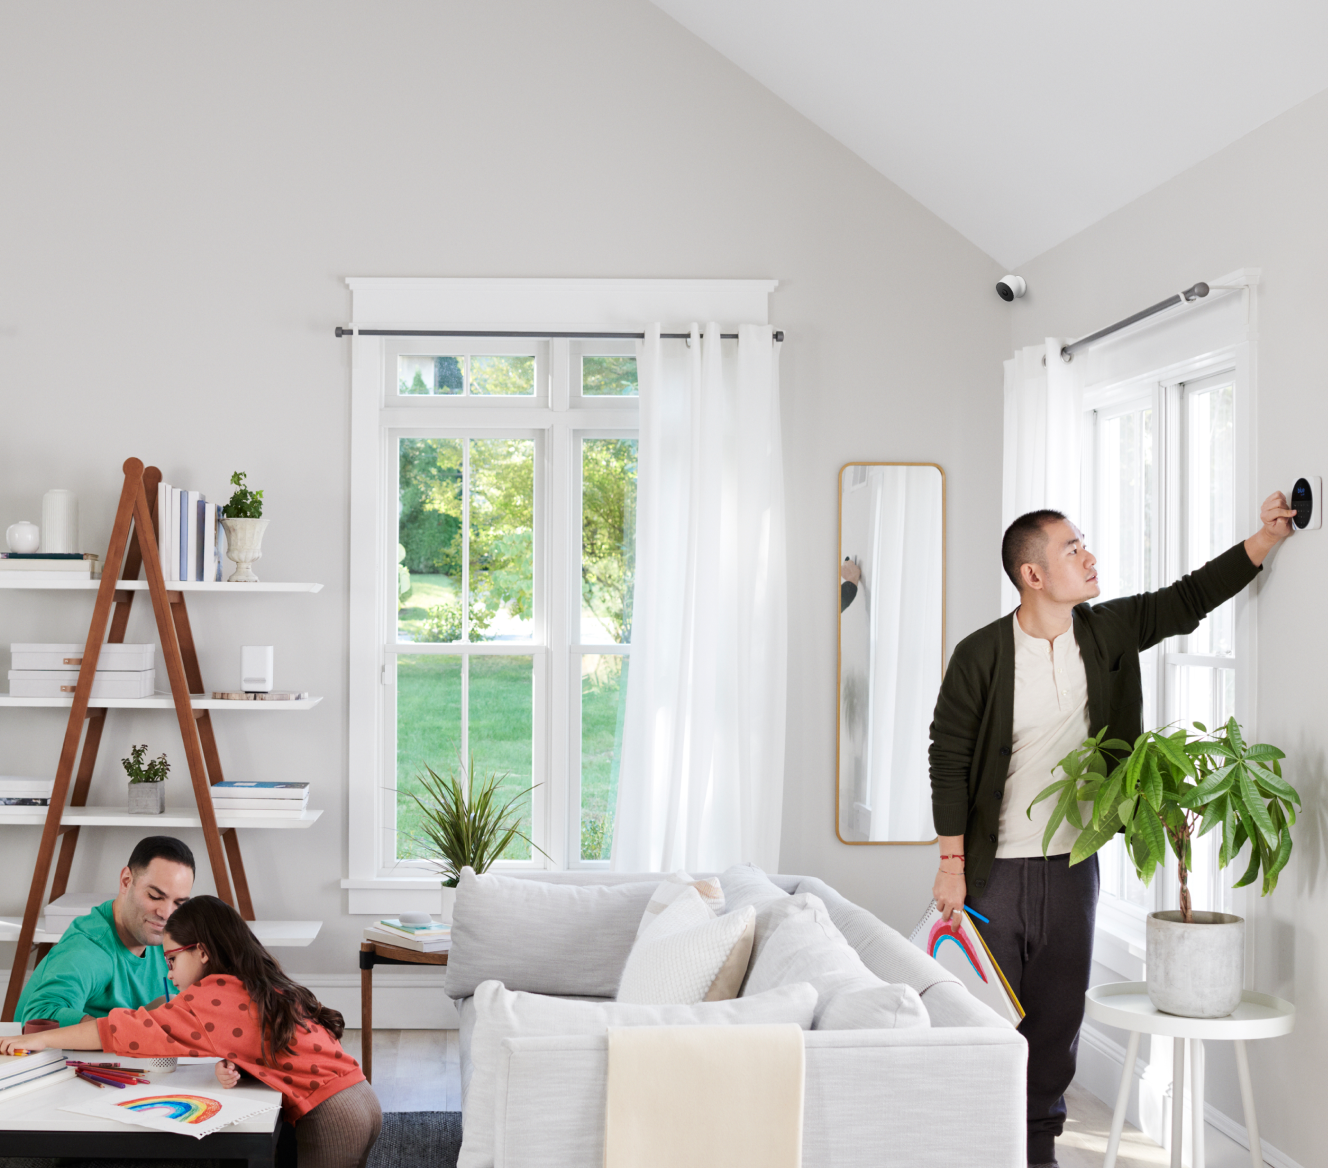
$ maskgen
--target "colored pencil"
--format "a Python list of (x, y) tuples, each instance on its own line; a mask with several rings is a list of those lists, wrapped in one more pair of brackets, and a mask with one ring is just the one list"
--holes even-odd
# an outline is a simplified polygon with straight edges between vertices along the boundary
[(85, 1067), (78, 1069), (86, 1070), (102, 1078), (131, 1083), (150, 1083), (148, 1079), (142, 1075), (103, 1069)]
[(99, 1089), (104, 1089), (105, 1084), (96, 1080), (89, 1076), (84, 1075), (81, 1071), (76, 1071), (76, 1077), (79, 1077), (83, 1081), (87, 1082)]
[(81, 1077), (113, 1086), (119, 1089), (123, 1089), (129, 1085), (125, 1082), (105, 1077), (84, 1069), (76, 1072), (80, 1078)]

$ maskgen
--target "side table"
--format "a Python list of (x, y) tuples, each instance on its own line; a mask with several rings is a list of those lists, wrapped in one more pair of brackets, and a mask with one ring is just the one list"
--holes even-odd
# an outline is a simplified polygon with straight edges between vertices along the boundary
[(373, 1029), (372, 1016), (372, 991), (373, 967), (378, 964), (406, 964), (447, 965), (448, 955), (446, 951), (427, 953), (380, 941), (363, 941), (360, 946), (359, 965), (361, 972), (361, 983), (362, 1045), (360, 1062), (365, 1078), (371, 1082)]
[(1273, 996), (1245, 990), (1240, 1005), (1227, 1017), (1211, 1019), (1188, 1018), (1162, 1013), (1150, 1001), (1144, 981), (1097, 985), (1086, 992), (1086, 1017), (1129, 1031), (1125, 1061), (1103, 1168), (1114, 1168), (1120, 1143), (1141, 1034), (1173, 1037), (1172, 1130), (1171, 1168), (1181, 1168), (1185, 1044), (1188, 1039), (1191, 1057), (1193, 1168), (1204, 1168), (1204, 1039), (1233, 1041), (1253, 1168), (1263, 1167), (1246, 1046), (1246, 1041), (1284, 1035), (1293, 1029), (1295, 1009), (1290, 1003)]

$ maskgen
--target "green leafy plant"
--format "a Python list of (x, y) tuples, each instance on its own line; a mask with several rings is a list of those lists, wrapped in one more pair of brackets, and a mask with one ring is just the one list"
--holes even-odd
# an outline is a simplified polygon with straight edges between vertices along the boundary
[(225, 518), (261, 518), (263, 506), (263, 490), (254, 491), (245, 487), (246, 472), (233, 472), (230, 481), (236, 488), (231, 497), (224, 507)]
[[(425, 642), (451, 643), (462, 640), (462, 610), (460, 599), (452, 599), (429, 608), (427, 617), (422, 623), (418, 640)], [(472, 597), (470, 612), (471, 627), (469, 638), (472, 642), (482, 641), (494, 615), (480, 598)]]
[(164, 753), (145, 764), (147, 744), (131, 746), (130, 757), (122, 759), (122, 765), (131, 783), (155, 783), (164, 781), (169, 777), (170, 765)]
[[(1192, 840), (1216, 829), (1223, 833), (1217, 862), (1224, 869), (1249, 841), (1252, 847), (1248, 868), (1234, 887), (1248, 886), (1263, 872), (1262, 895), (1272, 892), (1292, 850), (1290, 829), (1302, 800), (1281, 774), (1282, 750), (1267, 744), (1247, 744), (1234, 716), (1221, 731), (1210, 734), (1202, 723), (1192, 723), (1198, 735), (1185, 728), (1144, 732), (1133, 744), (1105, 737), (1105, 729), (1087, 740), (1057, 765), (1067, 776), (1047, 786), (1028, 807), (1055, 796), (1056, 802), (1043, 839), (1044, 855), (1062, 821), (1081, 831), (1069, 855), (1072, 866), (1090, 857), (1120, 831), (1139, 878), (1147, 886), (1158, 865), (1165, 862), (1168, 845), (1176, 858), (1180, 887), (1180, 908), (1184, 922), (1193, 922), (1188, 877), (1192, 867)], [(1085, 823), (1080, 803), (1092, 803), (1092, 813)]]
[(477, 776), (473, 754), (460, 779), (452, 770), (444, 778), (426, 764), (416, 778), (423, 789), (423, 797), (412, 791), (406, 792), (422, 812), (421, 831), (425, 838), (410, 837), (424, 850), (443, 875), (445, 887), (455, 887), (461, 868), (469, 866), (482, 874), (502, 855), (513, 840), (519, 838), (546, 856), (520, 829), (520, 812), (517, 807), (523, 797), (535, 788), (531, 786), (505, 799), (499, 788), (507, 775), (494, 772), (483, 778)]

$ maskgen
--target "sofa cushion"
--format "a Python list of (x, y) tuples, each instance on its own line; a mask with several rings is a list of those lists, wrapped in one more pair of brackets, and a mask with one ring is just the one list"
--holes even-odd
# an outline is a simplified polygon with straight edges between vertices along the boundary
[(511, 989), (547, 994), (615, 997), (626, 960), (636, 936), (637, 927), (658, 882), (609, 885), (558, 884), (475, 872), (465, 867), (460, 874), (453, 914), (451, 947), (444, 984), (447, 995), (455, 1000), (471, 995), (482, 981), (498, 980)]
[(725, 898), (719, 878), (694, 879), (685, 871), (680, 869), (670, 874), (658, 884), (648, 903), (637, 929), (638, 938), (654, 920), (661, 913), (687, 888), (693, 888), (714, 915), (724, 912)]
[(498, 1067), (504, 1038), (515, 1037), (582, 1035), (606, 1035), (610, 1026), (648, 1026), (795, 1023), (805, 1030), (810, 1027), (816, 1001), (815, 991), (808, 985), (790, 985), (747, 998), (685, 1006), (579, 1002), (508, 990), (493, 980), (478, 986), (474, 997), (475, 1019), (470, 1048), (473, 1071), (463, 1102), (463, 1140), (457, 1168), (491, 1168), (494, 1162), (494, 1125)]
[(717, 917), (695, 888), (687, 885), (662, 913), (649, 918), (648, 926), (638, 938), (628, 958), (617, 995), (618, 1002), (685, 1005), (737, 997), (750, 958), (754, 929), (754, 911), (748, 906), (736, 912)]
[(918, 993), (907, 985), (884, 983), (871, 972), (835, 926), (822, 900), (813, 894), (799, 893), (763, 910), (765, 929), (756, 944), (743, 994), (760, 994), (781, 985), (808, 981), (819, 993), (813, 1028), (829, 1030), (888, 1029), (930, 1025), (928, 1015)]
[(787, 899), (789, 895), (770, 880), (762, 870), (751, 864), (739, 864), (730, 868), (720, 875), (719, 880), (725, 896), (724, 912), (733, 912), (749, 905), (759, 910), (761, 906), (770, 901)]

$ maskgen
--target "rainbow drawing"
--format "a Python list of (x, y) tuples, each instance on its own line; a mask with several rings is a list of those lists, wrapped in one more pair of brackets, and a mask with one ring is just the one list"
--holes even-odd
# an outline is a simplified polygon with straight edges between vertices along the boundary
[(938, 919), (933, 925), (930, 931), (927, 950), (931, 956), (936, 957), (941, 945), (948, 940), (958, 946), (974, 971), (983, 982), (988, 981), (980, 963), (966, 938), (961, 931), (957, 931), (951, 923)]
[(213, 1098), (179, 1094), (147, 1097), (127, 1101), (116, 1105), (135, 1112), (154, 1111), (164, 1113), (164, 1117), (183, 1123), (196, 1124), (203, 1123), (215, 1116), (221, 1109), (221, 1103)]

